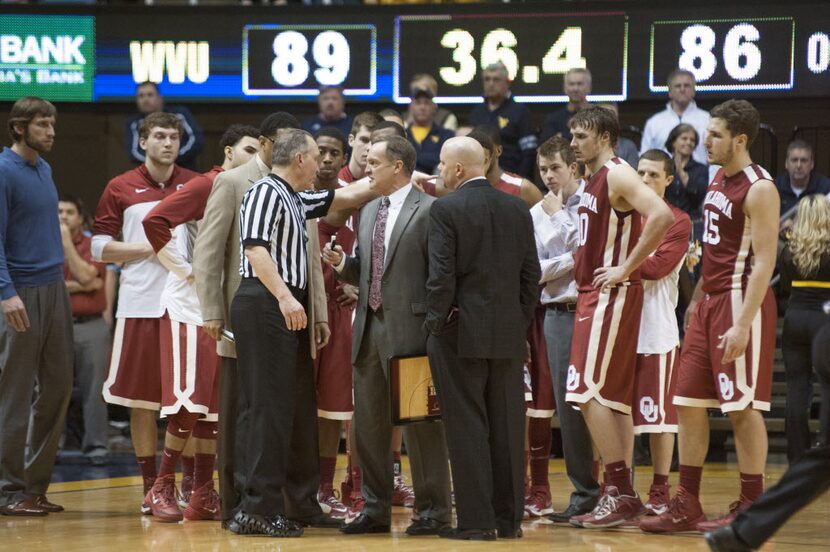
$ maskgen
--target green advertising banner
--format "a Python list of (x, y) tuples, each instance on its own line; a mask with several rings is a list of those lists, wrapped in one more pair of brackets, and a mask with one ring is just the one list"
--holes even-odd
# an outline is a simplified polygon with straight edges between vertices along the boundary
[(15, 100), (24, 96), (37, 96), (53, 101), (92, 101), (95, 70), (95, 18), (90, 16), (15, 15), (0, 15), (0, 100)]

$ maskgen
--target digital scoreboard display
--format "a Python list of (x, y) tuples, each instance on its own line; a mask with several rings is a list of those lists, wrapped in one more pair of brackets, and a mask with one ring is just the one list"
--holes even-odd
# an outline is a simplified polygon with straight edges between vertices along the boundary
[(408, 102), (408, 84), (415, 74), (426, 73), (435, 76), (439, 84), (438, 103), (467, 103), (481, 101), (481, 70), (499, 61), (506, 66), (511, 81), (511, 90), (517, 102), (545, 102), (568, 101), (563, 89), (564, 75), (569, 69), (590, 67), (595, 85), (589, 101), (617, 101), (626, 99), (628, 37), (626, 16), (622, 13), (605, 15), (552, 13), (527, 15), (520, 14), (413, 16), (403, 16), (396, 19), (394, 97), (396, 102)]
[(316, 96), (321, 86), (337, 86), (342, 87), (345, 95), (373, 95), (376, 90), (376, 31), (373, 25), (254, 25), (243, 28), (243, 93), (252, 96)]
[(795, 20), (791, 17), (783, 18), (761, 18), (682, 21), (657, 21), (652, 24), (649, 81), (649, 89), (654, 92), (667, 92), (665, 77), (674, 67), (685, 69), (695, 74), (697, 91), (768, 90), (790, 90), (794, 85)]
[(808, 0), (792, 3), (739, 0), (730, 3), (707, 2), (693, 7), (678, 3), (615, 2), (613, 11), (591, 4), (557, 4), (557, 11), (532, 11), (541, 5), (515, 4), (508, 14), (500, 4), (365, 6), (298, 7), (289, 9), (223, 6), (176, 7), (40, 6), (5, 5), (0, 18), (0, 100), (13, 100), (25, 95), (37, 95), (57, 101), (133, 102), (136, 85), (147, 80), (158, 83), (162, 94), (172, 102), (309, 102), (323, 86), (340, 86), (350, 101), (409, 104), (410, 83), (415, 74), (428, 73), (438, 81), (438, 104), (469, 104), (482, 102), (482, 69), (497, 61), (508, 69), (513, 97), (520, 102), (567, 103), (563, 87), (566, 71), (585, 67), (593, 74), (590, 101), (654, 100), (667, 97), (666, 75), (679, 66), (696, 75), (698, 99), (805, 97), (830, 97), (830, 10), (826, 1)]

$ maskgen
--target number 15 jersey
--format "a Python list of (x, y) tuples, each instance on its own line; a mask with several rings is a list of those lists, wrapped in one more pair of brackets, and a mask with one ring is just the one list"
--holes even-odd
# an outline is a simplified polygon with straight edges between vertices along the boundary
[(704, 218), (702, 276), (703, 280), (702, 290), (709, 294), (733, 290), (745, 290), (752, 267), (753, 254), (750, 221), (744, 212), (743, 205), (750, 187), (760, 179), (773, 180), (768, 172), (756, 164), (751, 164), (732, 176), (727, 177), (722, 168), (718, 171), (709, 186), (704, 200), (703, 211)]
[[(594, 174), (586, 185), (578, 209), (579, 246), (575, 255), (574, 274), (578, 292), (586, 292), (593, 291), (594, 270), (601, 267), (619, 266), (624, 263), (640, 238), (643, 218), (633, 210), (626, 212), (617, 211), (611, 206), (607, 178), (609, 172), (617, 166), (627, 164), (618, 157), (613, 157)], [(637, 268), (621, 286), (640, 282), (640, 272)]]

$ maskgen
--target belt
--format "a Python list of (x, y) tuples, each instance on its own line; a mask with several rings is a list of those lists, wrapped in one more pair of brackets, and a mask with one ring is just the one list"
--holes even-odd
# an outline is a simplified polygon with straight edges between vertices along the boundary
[(102, 317), (101, 313), (92, 314), (73, 316), (73, 324), (80, 324), (96, 320)]
[(826, 281), (818, 281), (798, 280), (794, 280), (791, 285), (795, 288), (809, 288), (830, 289), (830, 282)]
[(570, 303), (553, 302), (545, 305), (547, 309), (562, 312), (576, 313), (576, 307), (576, 302)]

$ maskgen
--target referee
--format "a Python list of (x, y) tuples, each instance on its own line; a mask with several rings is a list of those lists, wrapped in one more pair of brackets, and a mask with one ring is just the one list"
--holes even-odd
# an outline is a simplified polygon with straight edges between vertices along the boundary
[[(317, 452), (315, 387), (305, 309), (308, 280), (306, 219), (324, 216), (329, 210), (355, 208), (374, 196), (366, 182), (338, 190), (313, 191), (312, 186), (318, 167), (319, 149), (309, 132), (287, 128), (278, 135), (273, 148), (272, 173), (253, 185), (243, 198), (240, 211), (241, 283), (231, 304), (230, 315), (235, 334), (238, 363), (237, 378), (242, 403), (249, 405), (246, 420), (236, 420), (247, 425), (247, 443), (239, 443), (245, 450), (242, 472), (245, 478), (240, 509), (230, 530), (243, 534), (262, 534), (277, 537), (299, 537), (303, 533), (302, 522), (287, 519), (283, 488), (304, 484), (289, 477), (292, 465), (315, 460)], [(309, 451), (301, 444), (306, 442), (313, 436), (314, 450)]]

